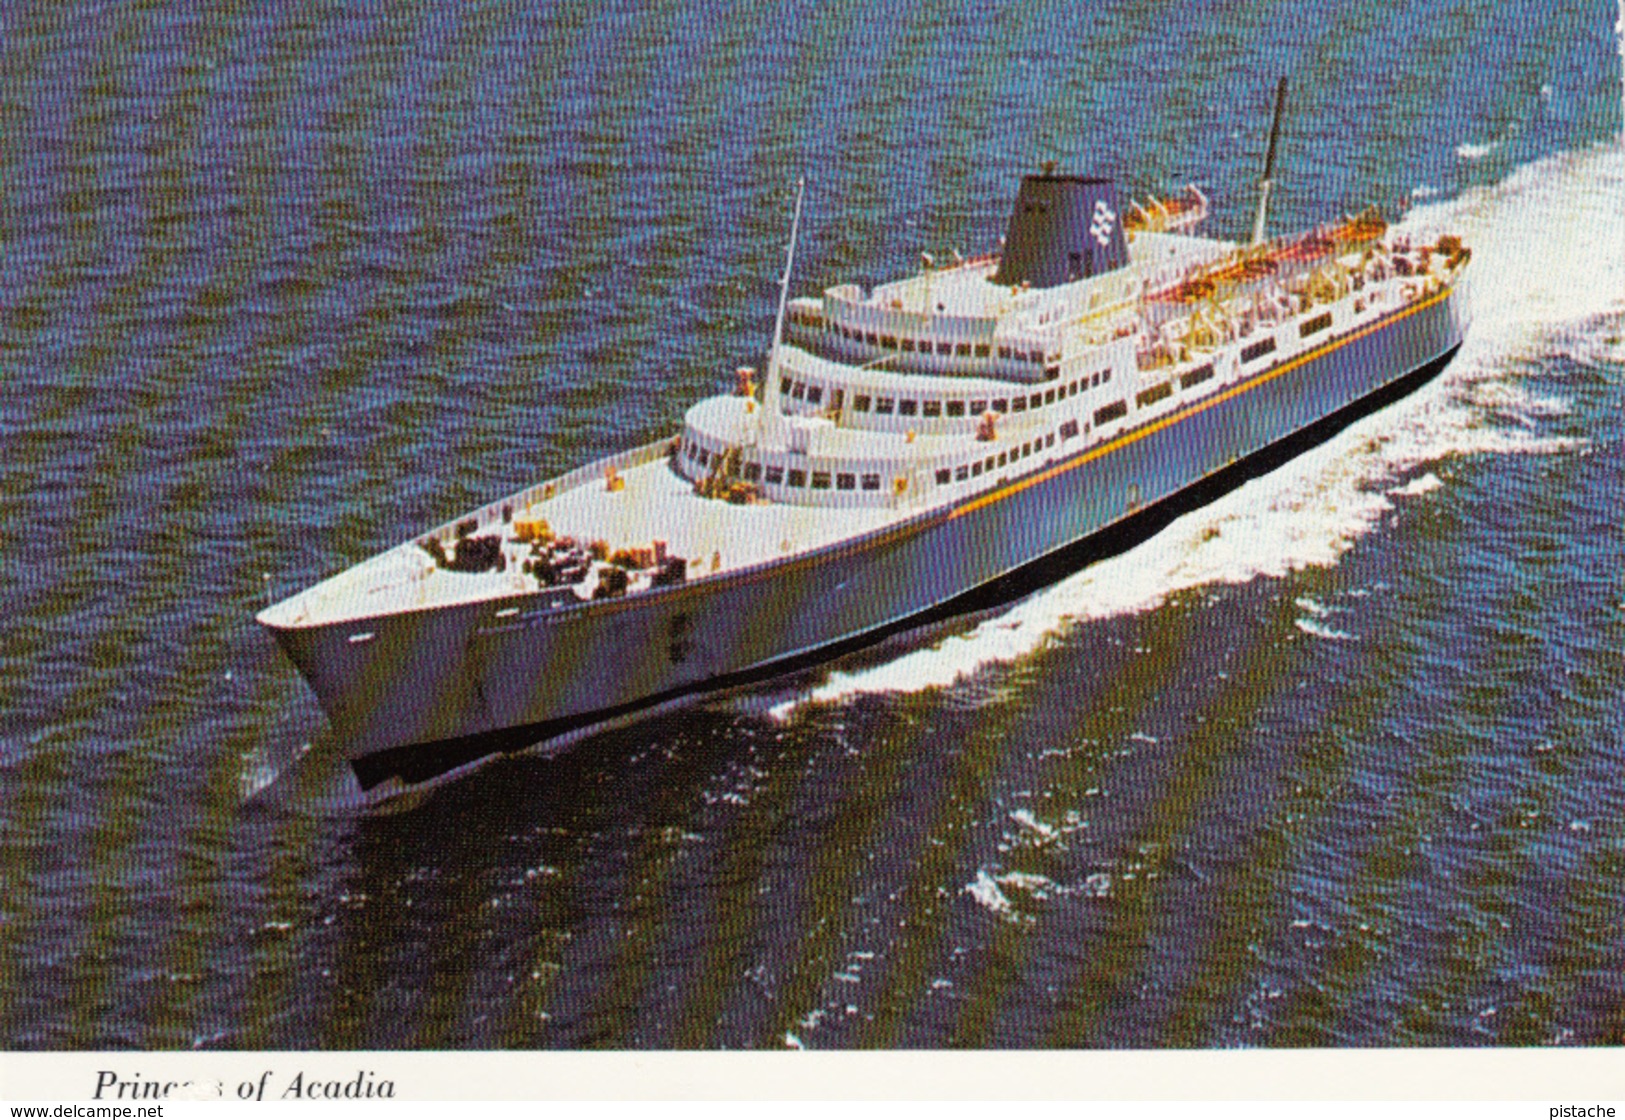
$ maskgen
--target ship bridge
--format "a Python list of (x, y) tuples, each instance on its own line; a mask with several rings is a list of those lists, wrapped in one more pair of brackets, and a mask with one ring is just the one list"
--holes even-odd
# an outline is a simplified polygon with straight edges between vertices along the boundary
[(1110, 334), (1113, 319), (1134, 319), (1142, 293), (1173, 282), (1193, 267), (1220, 259), (1235, 247), (1230, 243), (1176, 232), (1143, 230), (1132, 235), (1125, 267), (1046, 288), (998, 283), (999, 259), (991, 257), (962, 261), (944, 268), (928, 267), (913, 276), (877, 287), (868, 294), (851, 282), (826, 289), (821, 298), (794, 298), (787, 306), (786, 333), (788, 341), (820, 357), (858, 367), (945, 376), (982, 377), (1034, 383), (1055, 378), (1067, 328), (1094, 323)]

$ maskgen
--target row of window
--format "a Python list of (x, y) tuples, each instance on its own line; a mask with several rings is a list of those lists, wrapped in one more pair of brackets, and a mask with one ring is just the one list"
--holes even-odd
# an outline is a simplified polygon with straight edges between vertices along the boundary
[[(1148, 407), (1170, 397), (1174, 391), (1172, 381), (1166, 381), (1145, 388), (1136, 394), (1136, 403), (1140, 408)], [(1207, 363), (1184, 374), (1179, 378), (1180, 388), (1188, 390), (1212, 378), (1215, 372), (1212, 363)], [(1096, 427), (1127, 415), (1126, 401), (1119, 400), (1096, 410), (1094, 417)]]
[(763, 467), (761, 463), (747, 462), (743, 468), (743, 475), (746, 481), (753, 482), (765, 481), (769, 486), (787, 484), (792, 487), (819, 490), (829, 490), (833, 479), (835, 489), (842, 491), (854, 491), (860, 484), (863, 491), (879, 491), (881, 483), (879, 473), (857, 473), (818, 471), (809, 472), (803, 469), (774, 466)]
[[(811, 405), (820, 405), (823, 400), (823, 387), (815, 383), (805, 383), (784, 377), (781, 381), (781, 393), (790, 395), (794, 400), (804, 400)], [(844, 402), (844, 389), (836, 388), (831, 391), (829, 408), (839, 410)]]
[[(1142, 408), (1151, 406), (1170, 397), (1174, 391), (1172, 381), (1166, 381), (1145, 388), (1136, 394), (1136, 404)], [(1128, 415), (1127, 401), (1119, 400), (1097, 409), (1094, 414), (1094, 425), (1099, 427)], [(1180, 388), (1189, 389), (1211, 379), (1215, 373), (1213, 363), (1207, 363), (1184, 374), (1179, 378)]]
[[(1033, 440), (982, 460), (952, 468), (939, 468), (935, 473), (936, 483), (943, 485), (966, 480), (1014, 464), (1036, 452), (1055, 446), (1057, 432), (1052, 432)], [(1078, 434), (1077, 422), (1069, 422), (1060, 426), (1059, 433), (1063, 439), (1072, 438)]]
[[(818, 490), (834, 489), (838, 491), (879, 491), (882, 477), (877, 473), (811, 471), (745, 462), (741, 471), (746, 481)], [(1068, 421), (1053, 432), (973, 463), (963, 464), (955, 468), (939, 468), (934, 476), (938, 484), (962, 481), (1014, 464), (1035, 453), (1055, 446), (1057, 435), (1063, 440), (1074, 438), (1080, 433), (1077, 421)], [(690, 442), (685, 449), (686, 456), (704, 468), (713, 457), (705, 450)]]
[[(843, 324), (830, 324), (829, 328), (845, 339), (879, 349), (897, 350), (906, 353), (934, 354), (940, 356), (972, 357), (986, 359), (993, 355), (993, 347), (987, 343), (953, 342), (905, 337), (863, 330)], [(997, 347), (997, 354), (1000, 359), (1042, 364), (1046, 355), (1040, 350), (1027, 351), (1005, 345)]]
[[(831, 488), (832, 480), (835, 489), (845, 491), (856, 490), (859, 486), (866, 491), (880, 490), (880, 475), (876, 473), (856, 473), (817, 471), (809, 472), (803, 469), (772, 466), (765, 467), (759, 462), (745, 462), (742, 468), (743, 479), (750, 482), (765, 482), (770, 485), (788, 484), (793, 487), (826, 490)], [(714, 459), (721, 461), (721, 455), (712, 455), (695, 443), (687, 443), (684, 452), (687, 458), (703, 469)]]
[(1329, 311), (1303, 322), (1300, 326), (1300, 337), (1306, 337), (1330, 327), (1333, 317)]
[[(1110, 382), (1112, 371), (1109, 367), (1092, 375), (1024, 396), (984, 399), (922, 400), (854, 393), (852, 400), (853, 412), (928, 418), (978, 416), (987, 411), (1014, 413), (1034, 409), (1066, 399), (1075, 394)], [(780, 393), (816, 406), (824, 402), (823, 386), (783, 377), (780, 384)], [(842, 408), (845, 398), (843, 389), (830, 390), (829, 407), (835, 410)]]

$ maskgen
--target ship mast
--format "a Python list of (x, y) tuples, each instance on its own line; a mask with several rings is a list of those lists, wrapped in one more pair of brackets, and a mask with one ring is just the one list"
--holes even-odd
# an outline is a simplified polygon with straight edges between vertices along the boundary
[(1260, 192), (1257, 213), (1252, 233), (1251, 244), (1256, 245), (1263, 241), (1267, 208), (1273, 184), (1273, 167), (1276, 155), (1282, 113), (1287, 86), (1287, 78), (1283, 75), (1278, 82), (1272, 127), (1270, 134), (1263, 174), (1258, 184)]
[(805, 178), (797, 180), (797, 191), (791, 233), (788, 245), (772, 342), (763, 389), (762, 416), (758, 428), (758, 437), (767, 436), (771, 442), (782, 442), (783, 418), (780, 408), (779, 354), (782, 343), (782, 336), (804, 195)]

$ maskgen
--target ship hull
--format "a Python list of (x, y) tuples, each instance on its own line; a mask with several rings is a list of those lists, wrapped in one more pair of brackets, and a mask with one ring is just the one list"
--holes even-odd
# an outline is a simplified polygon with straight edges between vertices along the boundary
[(1015, 582), (1061, 550), (1099, 549), (1231, 480), (1303, 448), (1435, 375), (1454, 352), (1465, 329), (1456, 295), (1446, 292), (1094, 445), (1054, 448), (1055, 459), (1024, 474), (996, 481), (980, 494), (820, 551), (666, 590), (574, 608), (495, 618), (491, 601), (365, 620), (371, 638), (359, 647), (351, 640), (358, 623), (275, 631), (320, 698), (364, 788), (391, 780), (417, 782), (489, 754), (520, 749), (590, 723), (623, 717), (694, 693), (735, 686), (831, 656), (958, 608), (981, 587)]

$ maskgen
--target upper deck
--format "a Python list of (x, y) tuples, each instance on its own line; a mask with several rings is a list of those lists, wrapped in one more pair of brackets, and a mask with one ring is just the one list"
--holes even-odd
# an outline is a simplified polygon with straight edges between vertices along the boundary
[(1060, 350), (1063, 329), (1094, 321), (1109, 327), (1113, 319), (1131, 315), (1140, 296), (1234, 250), (1232, 243), (1177, 233), (1146, 231), (1130, 240), (1127, 267), (1048, 288), (1013, 286), (995, 282), (1000, 260), (994, 256), (968, 260), (877, 286), (867, 295), (854, 283), (827, 288), (821, 299), (801, 298), (790, 301), (787, 314), (787, 340), (807, 351), (833, 361), (904, 372), (994, 378), (1024, 382), (1043, 381)]

